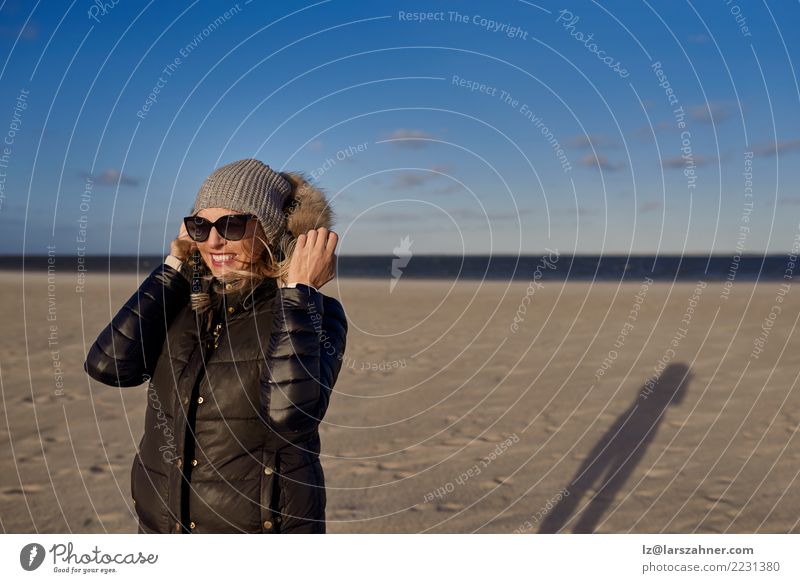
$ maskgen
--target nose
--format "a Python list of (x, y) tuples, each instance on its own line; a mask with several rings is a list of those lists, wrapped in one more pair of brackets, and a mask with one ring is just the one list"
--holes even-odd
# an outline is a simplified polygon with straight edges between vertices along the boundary
[(219, 233), (216, 228), (217, 227), (212, 227), (207, 242), (208, 246), (215, 249), (223, 247), (227, 241)]

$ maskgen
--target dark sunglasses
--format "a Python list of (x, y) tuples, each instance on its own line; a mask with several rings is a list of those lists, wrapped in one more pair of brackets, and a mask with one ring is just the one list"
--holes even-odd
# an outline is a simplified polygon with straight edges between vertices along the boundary
[(224, 238), (230, 241), (237, 241), (242, 239), (246, 232), (248, 221), (255, 217), (249, 214), (233, 214), (223, 216), (212, 222), (205, 218), (198, 216), (189, 216), (184, 218), (184, 223), (186, 227), (188, 235), (196, 242), (201, 242), (206, 241), (210, 234), (212, 227), (216, 228), (219, 234)]

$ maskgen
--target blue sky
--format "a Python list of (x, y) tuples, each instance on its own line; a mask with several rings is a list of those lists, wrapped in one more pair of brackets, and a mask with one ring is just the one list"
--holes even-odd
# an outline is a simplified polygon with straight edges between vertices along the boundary
[[(638, 2), (377, 2), (336, 0), (319, 2), (105, 2), (1, 2), (0, 15), (2, 52), (0, 117), (0, 254), (45, 254), (50, 244), (58, 254), (159, 253), (166, 251), (204, 178), (220, 164), (255, 156), (277, 169), (306, 171), (330, 195), (337, 217), (341, 254), (389, 254), (408, 235), (413, 253), (540, 254), (547, 247), (566, 253), (673, 253), (788, 252), (800, 230), (800, 193), (797, 188), (800, 157), (800, 93), (796, 76), (800, 6), (795, 2), (660, 1)], [(85, 195), (88, 175), (94, 187)]]

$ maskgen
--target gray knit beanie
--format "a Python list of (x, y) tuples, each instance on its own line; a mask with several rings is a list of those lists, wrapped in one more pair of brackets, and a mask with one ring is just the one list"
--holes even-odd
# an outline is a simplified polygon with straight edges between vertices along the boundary
[(250, 213), (257, 217), (269, 242), (275, 239), (286, 229), (286, 215), (283, 210), (286, 200), (292, 193), (292, 184), (280, 174), (261, 161), (254, 159), (245, 159), (230, 163), (215, 170), (203, 183), (198, 192), (192, 212), (193, 215), (205, 208), (228, 208), (244, 213)]

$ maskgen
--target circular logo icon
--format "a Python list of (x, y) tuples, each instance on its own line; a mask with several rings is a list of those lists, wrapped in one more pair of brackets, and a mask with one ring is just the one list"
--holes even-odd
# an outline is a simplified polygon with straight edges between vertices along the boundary
[(30, 543), (23, 547), (20, 553), (20, 563), (23, 569), (27, 571), (32, 571), (38, 568), (43, 562), (45, 558), (45, 550), (43, 546), (37, 543)]

